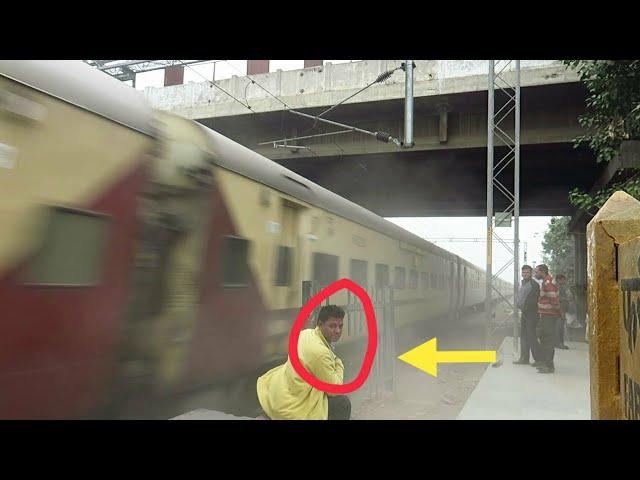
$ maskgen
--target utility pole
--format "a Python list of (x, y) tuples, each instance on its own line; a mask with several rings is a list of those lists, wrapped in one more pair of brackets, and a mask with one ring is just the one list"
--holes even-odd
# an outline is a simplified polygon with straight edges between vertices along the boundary
[(413, 60), (405, 60), (404, 68), (405, 72), (405, 111), (404, 134), (404, 141), (402, 145), (403, 148), (411, 148), (414, 146), (413, 137), (413, 117), (414, 109), (413, 86), (414, 82), (413, 75), (414, 65)]

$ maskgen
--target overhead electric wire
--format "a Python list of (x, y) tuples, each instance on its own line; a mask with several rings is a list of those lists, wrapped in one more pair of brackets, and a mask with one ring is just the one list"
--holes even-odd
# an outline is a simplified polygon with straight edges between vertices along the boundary
[(323, 136), (328, 136), (347, 133), (352, 133), (352, 129), (346, 129), (348, 130), (343, 130), (312, 135), (304, 136), (300, 136), (289, 138), (285, 138), (277, 140), (262, 142), (257, 145), (265, 145), (274, 143), (278, 143), (289, 140), (300, 140), (304, 139), (315, 138)]
[(279, 98), (273, 94), (259, 83), (247, 74), (242, 72), (236, 67), (227, 60), (224, 60), (227, 64), (236, 70), (236, 71), (245, 76), (251, 83), (256, 85), (270, 96), (282, 104), (287, 110), (292, 110), (292, 108)]
[[(345, 99), (314, 117), (316, 118), (316, 122), (324, 115), (335, 108), (373, 85), (384, 81), (391, 77), (394, 72), (403, 68), (403, 66), (399, 66), (394, 69), (381, 73), (375, 80), (355, 93)], [(251, 83), (255, 84), (273, 98), (282, 104), (286, 109), (292, 113), (301, 114), (293, 109), (282, 100), (276, 96), (248, 75), (244, 75), (249, 79)], [(242, 73), (241, 71), (227, 60), (224, 60), (227, 64), (236, 70), (237, 72)], [(370, 134), (373, 133), (354, 127), (349, 127), (359, 131)]]
[[(375, 80), (364, 87), (358, 91), (334, 105), (325, 110), (316, 116), (319, 118), (322, 117), (342, 104), (359, 94), (373, 85), (377, 83), (381, 83), (391, 77), (394, 72), (403, 68), (404, 67), (400, 66), (394, 69), (386, 71), (379, 75)], [(316, 127), (318, 119), (316, 120), (310, 130)]]
[(244, 103), (238, 99), (226, 90), (207, 78), (199, 72), (191, 67), (190, 65), (180, 61), (181, 64), (189, 68), (204, 79), (205, 81), (209, 82), (211, 86), (213, 86), (217, 88), (236, 101), (242, 105), (253, 113), (256, 113), (251, 107), (250, 105)]
[[(373, 136), (378, 140), (387, 143), (390, 141), (399, 146), (400, 142), (395, 138), (385, 132), (373, 132), (344, 124), (327, 120), (320, 117), (339, 105), (376, 83), (382, 82), (389, 78), (396, 71), (403, 68), (403, 65), (392, 70), (384, 72), (378, 76), (375, 80), (357, 92), (338, 104), (331, 107), (323, 112), (318, 116), (311, 115), (296, 111), (250, 76), (246, 74), (243, 74), (251, 83), (256, 85), (274, 99), (283, 105), (288, 112), (301, 116), (311, 118), (315, 120), (314, 125), (308, 131), (312, 130), (319, 121), (342, 127), (354, 131)], [(223, 60), (230, 66), (238, 72), (242, 74), (239, 69), (227, 60)], [(253, 110), (248, 104), (244, 106), (253, 112)], [(276, 143), (275, 141), (265, 143)]]

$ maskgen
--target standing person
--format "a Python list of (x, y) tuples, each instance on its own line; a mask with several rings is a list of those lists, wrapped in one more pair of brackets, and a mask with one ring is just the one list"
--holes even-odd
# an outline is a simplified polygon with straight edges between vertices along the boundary
[(520, 356), (519, 360), (512, 363), (517, 364), (529, 364), (530, 352), (535, 362), (539, 360), (539, 345), (536, 333), (536, 328), (538, 321), (538, 302), (540, 291), (540, 286), (532, 279), (532, 267), (528, 265), (524, 265), (521, 270), (522, 278), (522, 282), (517, 294), (516, 301), (516, 305), (522, 312), (520, 324)]
[(538, 303), (538, 312), (540, 317), (538, 323), (537, 330), (538, 338), (540, 343), (539, 354), (540, 359), (536, 364), (541, 363), (538, 367), (538, 372), (546, 374), (555, 372), (554, 360), (556, 337), (556, 326), (561, 315), (559, 300), (559, 290), (558, 286), (549, 272), (548, 267), (543, 264), (536, 266), (535, 277), (542, 281)]
[(556, 325), (556, 348), (565, 349), (570, 349), (564, 342), (567, 319), (567, 314), (569, 313), (570, 303), (568, 288), (566, 284), (566, 276), (560, 273), (556, 278), (559, 290), (559, 302), (561, 314)]
[[(346, 395), (330, 395), (311, 386), (297, 374), (288, 358), (286, 363), (274, 368), (257, 379), (257, 394), (260, 405), (268, 418), (276, 420), (349, 420), (351, 411), (351, 402)], [(344, 367), (342, 362), (333, 351), (331, 342), (337, 342), (341, 336), (345, 311), (337, 305), (328, 305), (321, 308), (316, 328), (310, 328), (301, 331), (298, 342), (298, 352), (301, 363), (308, 372), (324, 383), (343, 384)]]

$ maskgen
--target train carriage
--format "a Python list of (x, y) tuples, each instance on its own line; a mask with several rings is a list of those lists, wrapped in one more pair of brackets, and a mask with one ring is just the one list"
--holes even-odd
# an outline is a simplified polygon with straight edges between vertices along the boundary
[[(79, 62), (0, 61), (0, 192), (0, 218), (3, 226), (0, 247), (0, 418), (86, 418), (124, 409), (132, 402), (143, 404), (195, 388), (246, 377), (286, 357), (288, 332), (301, 306), (303, 280), (324, 284), (345, 277), (369, 287), (393, 286), (398, 327), (455, 313), (484, 302), (484, 272), (479, 268), (319, 186), (198, 123), (164, 112), (153, 112), (136, 91)], [(343, 343), (363, 341), (367, 330), (347, 331)], [(346, 305), (344, 291), (331, 300)], [(509, 284), (500, 281), (500, 290), (508, 295)]]

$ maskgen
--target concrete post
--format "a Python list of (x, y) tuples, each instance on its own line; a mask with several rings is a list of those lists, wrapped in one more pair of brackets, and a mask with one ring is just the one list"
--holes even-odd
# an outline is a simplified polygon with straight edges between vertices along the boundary
[(304, 60), (304, 68), (309, 68), (323, 65), (323, 60)]
[(587, 336), (590, 344), (591, 407), (592, 419), (620, 419), (620, 384), (619, 377), (620, 343), (619, 323), (620, 311), (618, 280), (618, 245), (640, 235), (640, 203), (628, 194), (618, 191), (611, 196), (587, 226), (587, 292), (589, 323)]
[(269, 60), (247, 60), (247, 75), (252, 75), (256, 74), (269, 73)]
[(438, 139), (440, 143), (447, 143), (448, 139), (448, 113), (449, 109), (448, 105), (444, 104), (440, 104), (438, 107), (439, 118)]
[(164, 69), (164, 87), (168, 86), (179, 85), (183, 84), (184, 80), (184, 66), (171, 66)]

